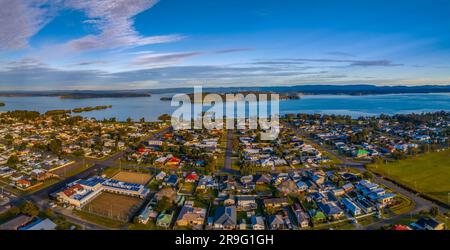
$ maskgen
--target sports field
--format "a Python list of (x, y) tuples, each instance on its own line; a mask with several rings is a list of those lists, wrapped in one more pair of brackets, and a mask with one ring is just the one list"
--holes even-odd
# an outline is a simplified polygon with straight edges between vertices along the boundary
[(141, 199), (133, 197), (104, 192), (89, 203), (83, 207), (83, 210), (90, 213), (122, 221), (127, 221), (133, 208), (141, 203)]
[(386, 164), (381, 164), (377, 165), (373, 164), (368, 166), (370, 170), (381, 174), (397, 181), (415, 190), (445, 203), (449, 203), (450, 187), (450, 150), (446, 150), (439, 152), (434, 152), (419, 156)]
[(149, 174), (144, 173), (128, 172), (124, 171), (120, 171), (120, 172), (113, 176), (112, 179), (120, 181), (125, 182), (140, 184), (145, 185), (150, 180), (152, 176)]

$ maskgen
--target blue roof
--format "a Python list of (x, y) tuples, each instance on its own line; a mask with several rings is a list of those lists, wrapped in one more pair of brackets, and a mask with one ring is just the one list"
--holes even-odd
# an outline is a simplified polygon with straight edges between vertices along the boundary
[(395, 197), (396, 195), (392, 193), (387, 193), (389, 194), (386, 194), (379, 196), (379, 199), (383, 199)]
[(92, 187), (100, 183), (102, 183), (106, 180), (100, 177), (92, 177), (90, 178), (85, 180), (81, 180), (77, 182), (80, 184), (86, 186)]
[(82, 194), (74, 194), (72, 197), (73, 199), (78, 200), (78, 201), (83, 199), (85, 197), (91, 194), (93, 191), (87, 191)]
[(178, 179), (178, 178), (177, 176), (172, 174), (172, 175), (169, 176), (166, 182), (169, 183), (176, 183)]
[(110, 179), (112, 180), (105, 181), (103, 184), (103, 185), (117, 188), (125, 189), (135, 191), (139, 191), (142, 186), (143, 185), (133, 183), (123, 182), (116, 180)]

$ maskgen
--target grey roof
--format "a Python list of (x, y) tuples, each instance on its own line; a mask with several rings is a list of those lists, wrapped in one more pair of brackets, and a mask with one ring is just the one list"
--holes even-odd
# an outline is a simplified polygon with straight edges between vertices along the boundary
[(226, 226), (235, 226), (237, 222), (236, 209), (234, 206), (230, 206), (226, 207), (222, 206), (217, 208), (215, 214), (214, 219), (214, 223), (216, 224), (220, 224)]

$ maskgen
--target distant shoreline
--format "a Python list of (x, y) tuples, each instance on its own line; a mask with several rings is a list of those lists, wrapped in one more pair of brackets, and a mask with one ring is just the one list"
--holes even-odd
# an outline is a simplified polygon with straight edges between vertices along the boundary
[(63, 99), (83, 99), (106, 98), (125, 98), (146, 97), (150, 97), (151, 95), (152, 94), (146, 93), (88, 93), (84, 94), (76, 93), (61, 94), (45, 93), (35, 92), (37, 93), (30, 92), (28, 93), (0, 93), (1, 98), (2, 97), (57, 97)]
[[(297, 94), (302, 95), (350, 95), (354, 96), (371, 95), (400, 94), (415, 94), (450, 93), (450, 85), (434, 85), (412, 86), (386, 86), (364, 85), (297, 85), (295, 86), (250, 87), (203, 87), (203, 93), (216, 93), (220, 95), (228, 93), (248, 93), (252, 92), (263, 93), (275, 93), (288, 96)], [(165, 89), (151, 89), (121, 90), (60, 90), (38, 91), (0, 91), (0, 97), (19, 97), (42, 96), (58, 97), (64, 99), (78, 99), (101, 98), (121, 98), (144, 97), (149, 97), (154, 94), (163, 94), (167, 95), (175, 93), (180, 93), (191, 94), (194, 88), (167, 88)], [(172, 98), (165, 96), (160, 100), (167, 101)]]

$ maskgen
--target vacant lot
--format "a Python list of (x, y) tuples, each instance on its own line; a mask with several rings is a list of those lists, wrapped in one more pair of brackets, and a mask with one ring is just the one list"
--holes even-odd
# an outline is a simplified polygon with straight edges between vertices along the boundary
[(424, 155), (411, 158), (386, 164), (373, 164), (368, 167), (373, 171), (386, 176), (417, 191), (425, 194), (431, 197), (446, 203), (448, 202), (450, 190), (450, 150), (445, 150), (445, 151), (429, 153)]
[(144, 185), (147, 183), (148, 183), (152, 176), (149, 174), (144, 173), (140, 173), (130, 172), (120, 171), (120, 172), (113, 176), (112, 179), (120, 181), (125, 182), (140, 184)]
[(142, 201), (141, 199), (127, 196), (108, 193), (104, 192), (97, 197), (83, 208), (84, 211), (101, 216), (108, 217), (117, 220), (124, 221), (128, 221), (130, 215)]

